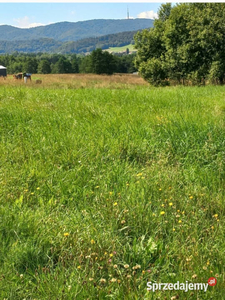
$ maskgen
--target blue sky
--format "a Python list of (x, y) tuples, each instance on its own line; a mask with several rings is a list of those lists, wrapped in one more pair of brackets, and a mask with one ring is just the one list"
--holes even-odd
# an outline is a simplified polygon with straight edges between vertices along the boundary
[(155, 3), (83, 3), (11, 3), (7, 3), (0, 3), (1, 18), (0, 19), (0, 25), (6, 24), (22, 28), (27, 28), (39, 25), (44, 25), (64, 21), (74, 22), (95, 19), (122, 19), (126, 18), (128, 6), (130, 17), (136, 18), (140, 17), (151, 18), (155, 17), (159, 7), (162, 3), (157, 2)]

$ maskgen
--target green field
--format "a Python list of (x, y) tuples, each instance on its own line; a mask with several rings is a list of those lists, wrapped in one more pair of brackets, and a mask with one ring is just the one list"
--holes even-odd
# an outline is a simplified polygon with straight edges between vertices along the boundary
[[(138, 299), (224, 299), (225, 284), (224, 279), (225, 251), (224, 233), (225, 165), (225, 88), (221, 86), (193, 87), (172, 87), (162, 88), (140, 87), (125, 89), (90, 88), (66, 89), (37, 88), (25, 86), (0, 86), (0, 93), (0, 289), (0, 299), (54, 299)], [(217, 277), (217, 286), (209, 286), (207, 291), (159, 291), (154, 293), (147, 291), (147, 282), (161, 283), (207, 283), (209, 277)]]
[(122, 52), (126, 51), (127, 47), (129, 50), (130, 51), (136, 51), (136, 49), (135, 49), (133, 44), (130, 44), (125, 46), (119, 47), (111, 47), (108, 49), (107, 50), (107, 51), (114, 52)]

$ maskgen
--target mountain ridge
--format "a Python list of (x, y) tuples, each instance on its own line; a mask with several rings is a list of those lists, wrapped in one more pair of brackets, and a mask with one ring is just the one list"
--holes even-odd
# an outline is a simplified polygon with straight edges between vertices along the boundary
[(0, 25), (0, 41), (11, 41), (32, 40), (36, 40), (40, 38), (48, 38), (53, 39), (57, 41), (63, 42), (70, 41), (75, 41), (86, 38), (95, 37), (122, 32), (131, 31), (141, 30), (147, 28), (153, 27), (153, 19), (137, 19), (98, 19), (83, 21), (73, 22), (69, 22), (65, 21), (31, 28), (20, 28), (9, 25)]

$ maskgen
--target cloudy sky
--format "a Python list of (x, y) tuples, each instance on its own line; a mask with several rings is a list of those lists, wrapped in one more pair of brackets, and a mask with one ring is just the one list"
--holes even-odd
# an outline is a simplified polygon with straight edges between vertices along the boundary
[(92, 3), (50, 3), (52, 2), (44, 3), (29, 3), (1, 2), (0, 0), (0, 10), (1, 12), (0, 25), (6, 24), (22, 28), (26, 28), (54, 23), (64, 21), (74, 22), (95, 19), (125, 19), (127, 15), (127, 7), (129, 11), (130, 18), (150, 18), (152, 19), (157, 17), (157, 11), (162, 3), (157, 2), (139, 3), (99, 3), (98, 2)]

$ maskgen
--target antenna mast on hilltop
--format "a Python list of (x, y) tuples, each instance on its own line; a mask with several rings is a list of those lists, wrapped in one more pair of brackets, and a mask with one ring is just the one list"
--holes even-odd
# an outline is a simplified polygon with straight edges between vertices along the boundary
[(129, 9), (127, 5), (127, 19), (129, 19)]

